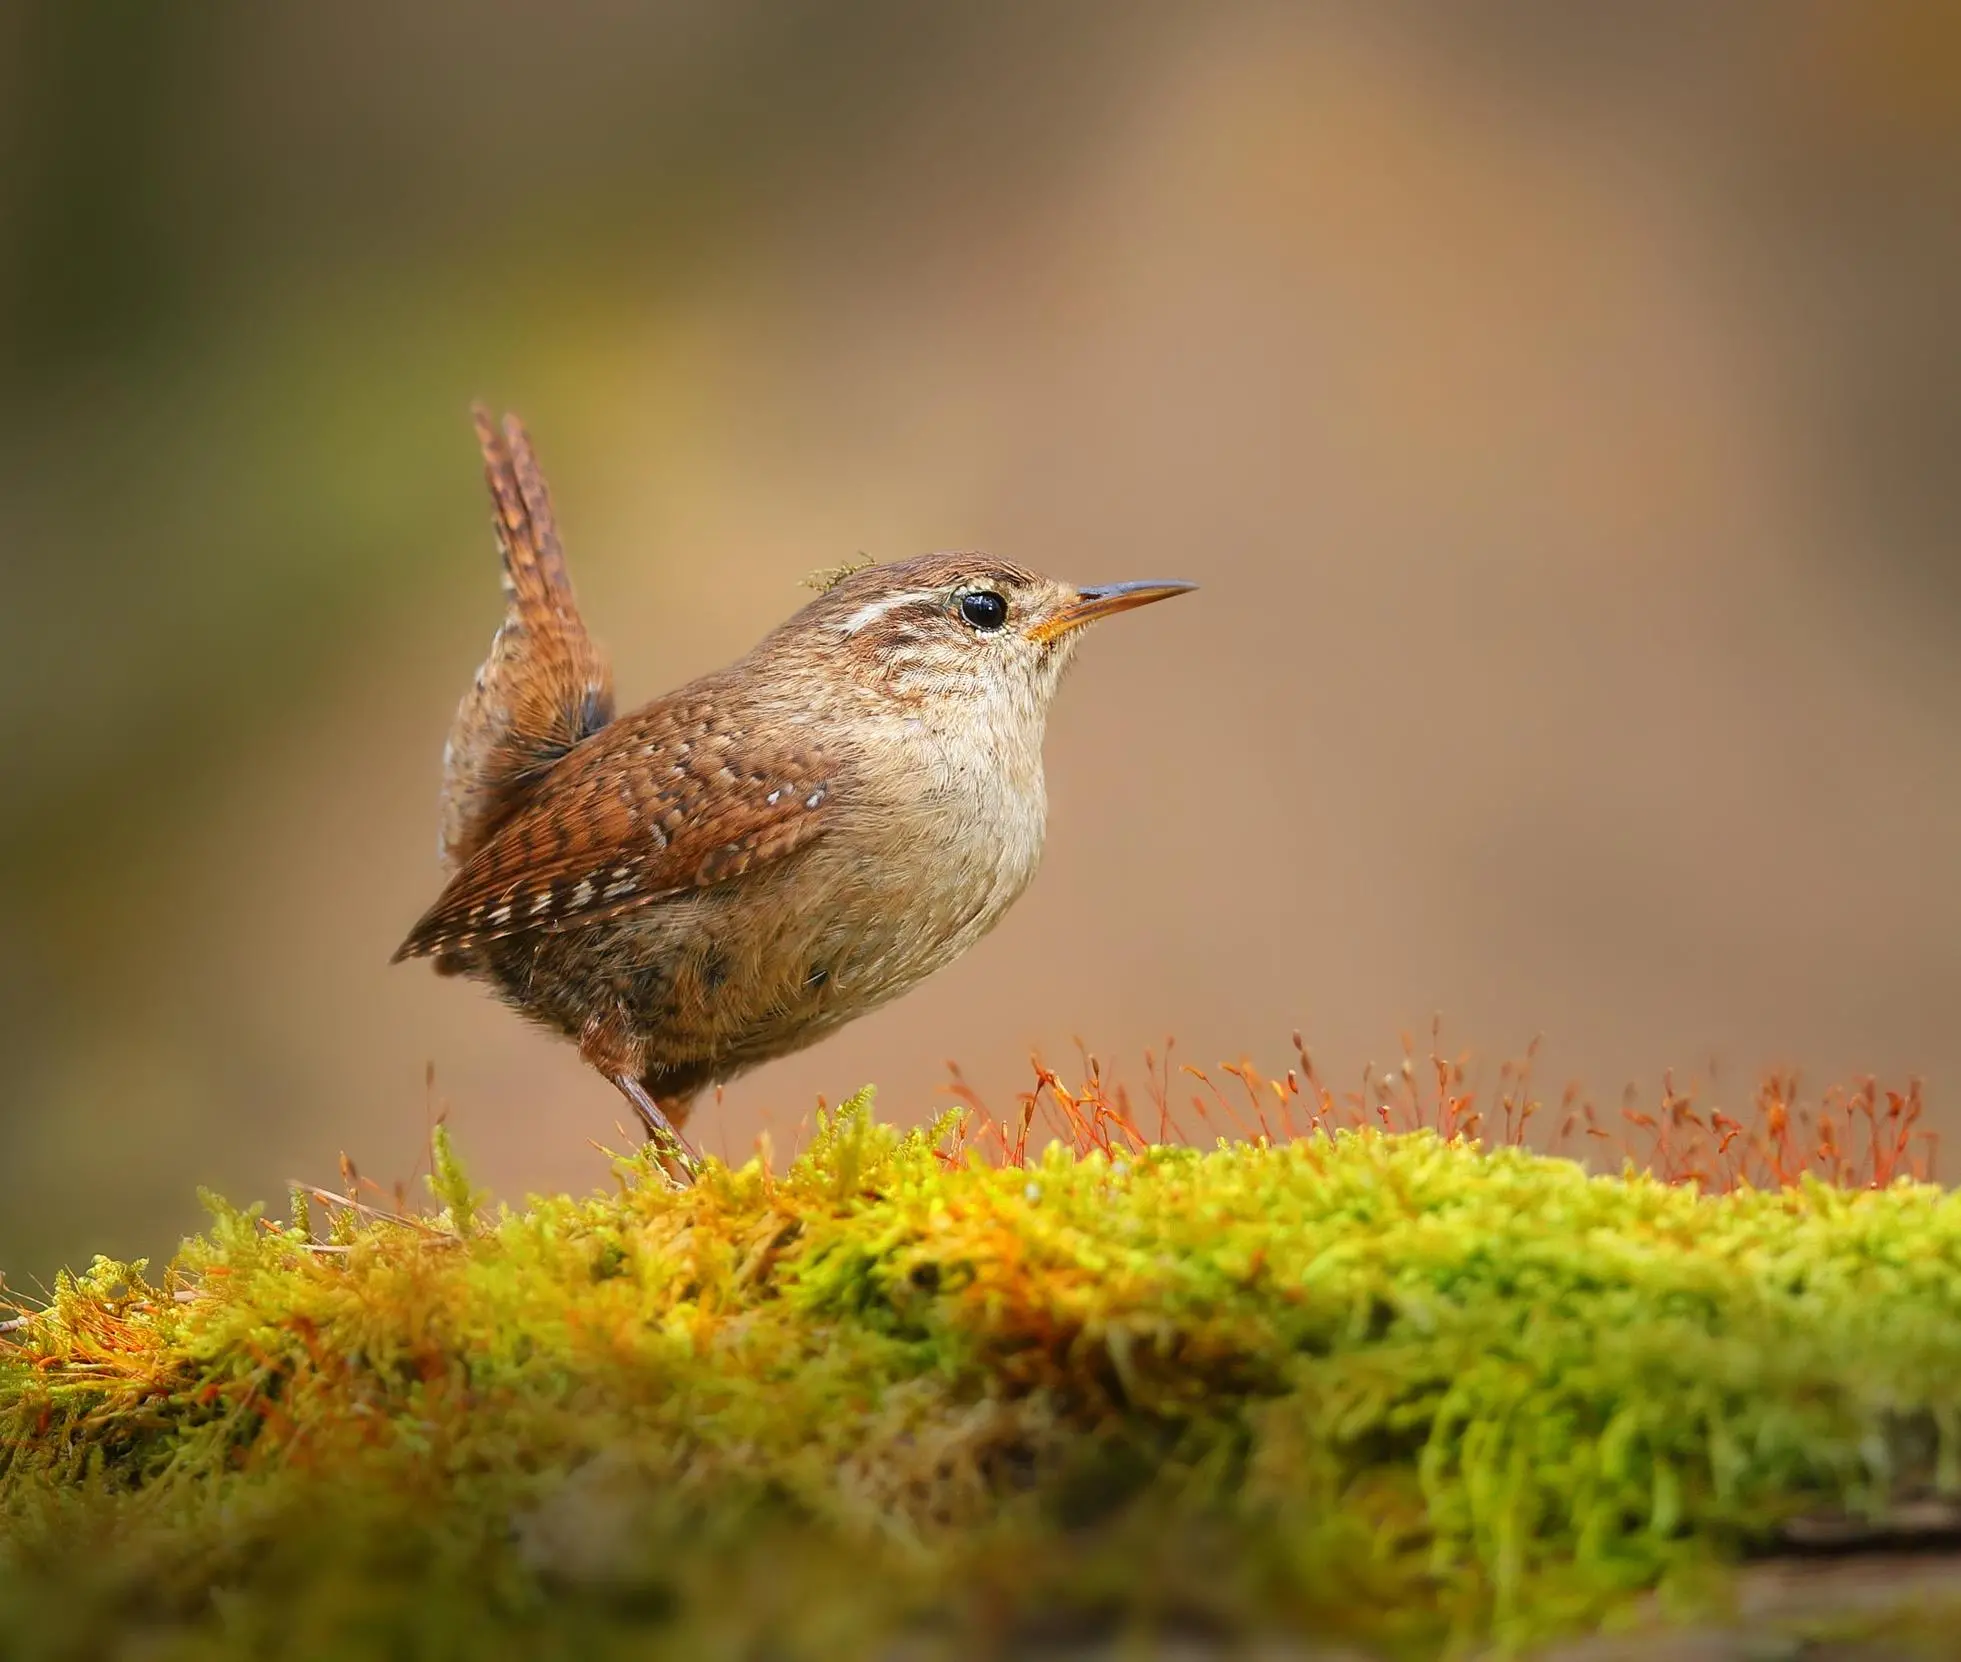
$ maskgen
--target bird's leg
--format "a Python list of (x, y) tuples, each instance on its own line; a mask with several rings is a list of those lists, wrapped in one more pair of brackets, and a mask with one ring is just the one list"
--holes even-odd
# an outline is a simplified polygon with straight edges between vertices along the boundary
[(647, 1139), (664, 1168), (685, 1182), (691, 1183), (699, 1169), (699, 1156), (641, 1082), (631, 1074), (623, 1073), (613, 1077), (613, 1082), (631, 1104), (647, 1133)]
[[(579, 1039), (582, 1056), (626, 1097), (646, 1132), (647, 1140), (662, 1168), (681, 1183), (691, 1183), (699, 1167), (699, 1157), (682, 1136), (673, 1121), (640, 1079), (641, 1046), (634, 1042), (624, 1012), (611, 1008), (598, 1010), (586, 1020)], [(685, 1101), (677, 1106), (685, 1117)]]

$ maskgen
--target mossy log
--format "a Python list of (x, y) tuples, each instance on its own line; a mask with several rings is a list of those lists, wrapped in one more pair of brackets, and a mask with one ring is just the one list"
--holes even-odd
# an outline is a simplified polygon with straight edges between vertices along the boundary
[(1740, 1564), (1822, 1517), (1857, 1521), (1961, 1492), (1961, 1199), (1925, 1183), (1854, 1192), (1813, 1181), (1724, 1195), (1424, 1133), (1365, 1132), (1114, 1155), (1054, 1148), (1006, 1168), (876, 1124), (863, 1097), (838, 1110), (788, 1168), (711, 1163), (691, 1189), (624, 1157), (615, 1193), (492, 1210), (472, 1191), (440, 1133), (428, 1215), (303, 1198), (286, 1224), (212, 1202), (213, 1224), (162, 1276), (103, 1260), (15, 1319), (0, 1351), (0, 1629), (15, 1656), (915, 1656), (1019, 1653), (1039, 1635), (1139, 1631), (1292, 1636), (1394, 1656), (1534, 1643), (1623, 1619), (1644, 1601), (1721, 1614)]

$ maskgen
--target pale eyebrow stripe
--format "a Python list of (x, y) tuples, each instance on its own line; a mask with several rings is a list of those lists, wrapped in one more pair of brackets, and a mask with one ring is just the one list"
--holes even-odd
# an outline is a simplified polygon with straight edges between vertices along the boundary
[(925, 601), (932, 602), (937, 601), (937, 591), (921, 590), (889, 595), (870, 602), (844, 620), (840, 627), (845, 636), (854, 635), (879, 618), (901, 607)]

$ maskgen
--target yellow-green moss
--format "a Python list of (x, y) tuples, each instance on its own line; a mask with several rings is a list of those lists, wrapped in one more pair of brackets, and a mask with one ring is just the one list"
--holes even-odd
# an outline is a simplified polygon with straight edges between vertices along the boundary
[(1595, 1621), (1640, 1588), (1695, 1588), (1800, 1508), (1874, 1505), (1907, 1487), (1961, 1488), (1961, 1201), (1928, 1185), (1849, 1193), (1816, 1184), (1711, 1199), (1643, 1177), (1598, 1178), (1563, 1160), (1382, 1133), (1084, 1159), (1057, 1148), (1021, 1170), (941, 1159), (929, 1138), (877, 1127), (861, 1101), (844, 1109), (785, 1173), (713, 1165), (685, 1192), (627, 1160), (618, 1193), (488, 1215), (444, 1145), (431, 1220), (303, 1216), (279, 1228), (223, 1206), (162, 1281), (101, 1261), (0, 1346), (0, 1627), (20, 1654), (94, 1656), (122, 1640), (189, 1657), (503, 1654), (850, 1655), (901, 1628), (958, 1647), (1028, 1624), (1076, 1618), (1312, 1629), (1408, 1652), (1479, 1634), (1515, 1639)]

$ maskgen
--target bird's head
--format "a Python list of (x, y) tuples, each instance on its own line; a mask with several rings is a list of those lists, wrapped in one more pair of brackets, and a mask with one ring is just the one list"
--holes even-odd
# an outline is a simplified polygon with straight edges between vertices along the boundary
[(847, 667), (853, 681), (909, 703), (951, 699), (990, 703), (1000, 699), (1034, 715), (1044, 712), (1087, 626), (1101, 618), (1189, 591), (1193, 583), (1167, 580), (1077, 586), (980, 553), (938, 553), (859, 569), (841, 577), (763, 645), (766, 652), (776, 642), (823, 655)]

